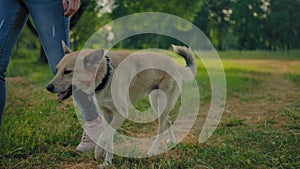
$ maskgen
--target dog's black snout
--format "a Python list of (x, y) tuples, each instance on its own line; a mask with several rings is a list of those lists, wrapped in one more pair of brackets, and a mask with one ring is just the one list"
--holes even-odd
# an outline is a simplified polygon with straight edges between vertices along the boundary
[(46, 88), (48, 91), (52, 92), (54, 89), (54, 85), (52, 84), (48, 84)]

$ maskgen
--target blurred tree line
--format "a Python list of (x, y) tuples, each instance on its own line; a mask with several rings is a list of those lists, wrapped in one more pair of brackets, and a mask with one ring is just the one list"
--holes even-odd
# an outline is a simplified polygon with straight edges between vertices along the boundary
[[(272, 51), (279, 50), (287, 51), (291, 49), (300, 48), (300, 0), (187, 0), (189, 1), (175, 0), (164, 1), (158, 0), (81, 0), (82, 5), (80, 11), (73, 16), (71, 20), (71, 48), (76, 49), (81, 48), (91, 35), (100, 28), (111, 21), (130, 14), (142, 12), (160, 12), (172, 14), (185, 19), (198, 27), (212, 42), (217, 50), (268, 50)], [(124, 40), (115, 46), (117, 48), (140, 48), (151, 47), (168, 48), (171, 43), (176, 43), (176, 40), (166, 36), (146, 34), (144, 35), (137, 35)], [(24, 30), (21, 38), (18, 43), (18, 47), (23, 47), (31, 49), (35, 49), (39, 47), (39, 43), (37, 39), (31, 37), (34, 32), (34, 26), (29, 22), (27, 24), (28, 30)], [(103, 46), (108, 40), (103, 36)]]

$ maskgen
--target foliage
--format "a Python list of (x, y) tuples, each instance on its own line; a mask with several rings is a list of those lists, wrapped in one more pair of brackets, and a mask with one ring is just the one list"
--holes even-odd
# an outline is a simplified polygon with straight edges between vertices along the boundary
[(88, 3), (87, 7), (83, 14), (78, 22), (71, 31), (71, 45), (72, 49), (80, 49), (85, 43), (89, 38), (91, 36), (100, 28), (105, 24), (111, 20), (108, 16), (109, 15), (101, 13), (101, 9), (105, 7), (104, 6), (100, 6), (97, 2), (99, 2), (96, 0), (90, 0), (86, 3)]
[[(299, 22), (300, 24), (299, 15), (300, 0), (288, 0), (290, 1), (279, 0), (204, 0), (204, 7), (198, 15), (208, 16), (208, 23), (210, 32), (205, 31), (219, 50), (226, 49), (252, 50), (257, 49), (262, 49), (275, 50), (279, 49), (284, 50), (289, 50), (292, 48), (299, 48), (299, 42), (295, 39), (299, 39)], [(196, 20), (193, 22), (203, 30), (207, 30), (206, 25), (199, 25)]]
[[(199, 27), (213, 43), (218, 50), (227, 50), (231, 49), (246, 50), (254, 50), (258, 49), (274, 51), (279, 50), (289, 51), (291, 49), (295, 49), (300, 47), (300, 31), (300, 0), (192, 0), (188, 1), (174, 0), (165, 1), (151, 0), (142, 1), (138, 0), (105, 0), (101, 1), (93, 0), (83, 2), (87, 2), (87, 7), (80, 19), (72, 30), (71, 35), (72, 46), (73, 50), (81, 48), (90, 36), (107, 23), (120, 17), (135, 13), (144, 12), (162, 12), (172, 14), (183, 18)], [(158, 35), (147, 34), (134, 36), (123, 41), (116, 45), (115, 48), (145, 48), (150, 47), (169, 48), (171, 43), (181, 43), (172, 38)], [(23, 31), (22, 39), (18, 42), (19, 47), (32, 48), (38, 48), (37, 40), (31, 36), (30, 31)], [(105, 37), (103, 37), (103, 47), (105, 44)], [(189, 30), (180, 30), (184, 32)]]
[[(146, 12), (162, 12), (171, 14), (177, 16), (181, 17), (191, 22), (193, 21), (202, 4), (202, 1), (196, 0), (185, 1), (185, 2), (178, 0), (171, 0), (166, 3), (161, 1), (155, 0), (147, 0), (143, 1), (137, 0), (116, 0), (115, 2), (117, 6), (110, 15), (113, 20), (121, 17), (135, 13)], [(116, 47), (123, 48), (137, 48), (137, 49), (150, 47), (169, 48), (171, 43), (181, 43), (176, 40), (172, 38), (160, 35), (146, 34), (141, 35), (137, 35), (129, 38), (123, 41), (116, 45)], [(167, 24), (165, 23), (153, 23), (156, 24)], [(180, 25), (178, 25), (178, 29), (180, 29)]]
[(300, 11), (297, 9), (300, 9), (300, 1), (298, 0), (275, 0), (271, 1), (270, 9), (270, 13), (266, 23), (265, 32), (264, 32), (267, 36), (266, 38), (270, 41), (269, 44), (269, 48), (272, 49), (278, 47), (282, 49), (286, 49), (288, 50), (291, 48), (300, 47), (299, 43), (300, 31), (299, 33), (300, 27), (300, 17), (299, 19)]

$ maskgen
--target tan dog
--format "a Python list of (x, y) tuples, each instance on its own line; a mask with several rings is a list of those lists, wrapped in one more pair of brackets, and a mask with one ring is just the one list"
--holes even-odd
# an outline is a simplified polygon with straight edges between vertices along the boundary
[[(47, 86), (47, 90), (54, 93), (59, 93), (58, 98), (61, 101), (68, 98), (72, 95), (72, 90), (81, 90), (88, 94), (95, 92), (97, 103), (106, 121), (109, 125), (105, 131), (100, 135), (95, 150), (95, 157), (97, 160), (106, 153), (105, 162), (99, 167), (103, 167), (112, 162), (113, 154), (113, 138), (115, 131), (121, 126), (124, 121), (124, 112), (128, 114), (127, 110), (122, 110), (122, 116), (118, 111), (112, 97), (112, 86), (116, 86), (121, 89), (120, 83), (112, 84), (113, 78), (118, 67), (124, 63), (122, 67), (125, 68), (117, 78), (122, 81), (120, 78), (129, 79), (130, 83), (128, 91), (130, 99), (121, 95), (117, 99), (118, 103), (122, 102), (134, 103), (146, 95), (149, 95), (150, 102), (153, 109), (160, 115), (158, 120), (159, 124), (158, 134), (149, 152), (149, 156), (156, 153), (159, 147), (162, 137), (160, 133), (163, 133), (166, 127), (168, 128), (170, 143), (175, 143), (175, 137), (171, 127), (171, 123), (168, 114), (172, 109), (180, 94), (180, 87), (181, 82), (186, 75), (191, 74), (194, 78), (197, 68), (193, 52), (188, 48), (180, 46), (173, 46), (174, 51), (185, 59), (186, 63), (186, 67), (182, 67), (177, 64), (170, 58), (163, 55), (151, 52), (142, 52), (134, 53), (131, 57), (130, 53), (124, 52), (110, 52), (106, 54), (103, 50), (85, 50), (73, 52), (63, 43), (65, 53), (64, 57), (57, 66), (57, 73)], [(159, 64), (169, 70), (168, 72), (157, 69), (146, 69), (137, 74), (135, 73), (145, 67), (157, 67)], [(162, 91), (164, 94), (164, 99), (160, 93), (155, 91)], [(129, 76), (135, 76), (130, 80)], [(165, 103), (159, 103), (163, 100)]]

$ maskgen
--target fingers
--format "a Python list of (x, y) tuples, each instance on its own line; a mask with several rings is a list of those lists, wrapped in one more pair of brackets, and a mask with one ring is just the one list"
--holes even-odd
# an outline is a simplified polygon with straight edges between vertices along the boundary
[[(63, 0), (64, 9), (66, 9), (64, 15), (67, 16), (74, 15), (72, 14), (76, 13), (80, 6), (80, 0), (69, 0), (69, 2), (68, 4), (66, 0)], [(65, 1), (67, 5), (65, 7)]]
[(65, 12), (66, 12), (68, 7), (68, 3), (67, 0), (62, 0), (63, 7)]

